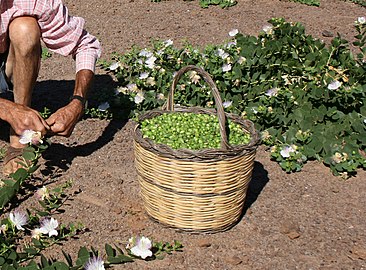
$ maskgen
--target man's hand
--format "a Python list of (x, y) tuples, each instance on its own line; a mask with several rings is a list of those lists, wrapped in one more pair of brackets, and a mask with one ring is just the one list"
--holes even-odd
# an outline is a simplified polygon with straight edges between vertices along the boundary
[(6, 104), (6, 108), (9, 107), (9, 108), (6, 112), (6, 116), (2, 117), (10, 124), (14, 131), (18, 136), (22, 135), (25, 130), (32, 130), (41, 132), (42, 136), (46, 134), (50, 128), (46, 121), (42, 117), (37, 111), (30, 108), (26, 106), (19, 104), (7, 102), (4, 101), (3, 103)]
[(49, 126), (52, 133), (56, 135), (68, 137), (70, 136), (76, 124), (82, 115), (83, 113), (83, 106), (79, 100), (73, 100), (66, 106), (61, 108), (49, 117), (46, 121)]

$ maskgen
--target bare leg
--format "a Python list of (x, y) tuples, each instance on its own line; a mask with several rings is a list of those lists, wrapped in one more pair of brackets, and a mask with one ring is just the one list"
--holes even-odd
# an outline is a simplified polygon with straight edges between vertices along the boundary
[[(8, 78), (13, 82), (14, 102), (24, 105), (29, 106), (31, 105), (32, 93), (34, 87), (39, 73), (41, 49), (40, 44), (40, 30), (36, 19), (32, 17), (18, 17), (12, 21), (9, 27), (9, 36), (10, 42), (9, 53), (6, 65), (6, 73)], [(7, 175), (15, 171), (22, 166), (19, 163), (19, 158), (15, 158), (4, 164), (3, 173)], [(16, 148), (22, 148), (25, 146), (19, 143), (19, 137), (11, 127), (10, 129), (10, 146)]]
[[(13, 83), (14, 89), (14, 102), (28, 106), (31, 105), (32, 92), (38, 76), (40, 64), (40, 56), (41, 52), (40, 41), (40, 30), (36, 19), (32, 17), (19, 17), (12, 21), (9, 27), (9, 31), (10, 45), (8, 58), (6, 68), (6, 73)], [(19, 138), (11, 127), (10, 132), (10, 144), (12, 147), (19, 148), (23, 147), (19, 142)]]

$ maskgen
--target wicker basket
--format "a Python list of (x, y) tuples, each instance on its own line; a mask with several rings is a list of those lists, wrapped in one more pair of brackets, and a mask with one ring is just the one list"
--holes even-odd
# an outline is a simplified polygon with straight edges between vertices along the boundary
[[(162, 110), (152, 110), (140, 116), (139, 122), (149, 118), (153, 118), (165, 113), (186, 112), (201, 114), (214, 114), (218, 116), (221, 136), (221, 149), (209, 149), (197, 150), (181, 149), (175, 150), (166, 145), (158, 144), (147, 138), (143, 138), (138, 123), (135, 128), (134, 133), (135, 164), (137, 171), (141, 194), (147, 214), (154, 220), (167, 226), (183, 231), (209, 233), (224, 231), (235, 225), (241, 215), (248, 185), (251, 179), (256, 150), (259, 142), (259, 136), (251, 121), (243, 119), (237, 115), (225, 113), (219, 93), (215, 84), (209, 74), (202, 69), (195, 66), (187, 66), (178, 71), (174, 78), (166, 105)], [(195, 71), (210, 85), (215, 101), (217, 111), (198, 107), (185, 107), (175, 106), (173, 101), (174, 91), (179, 80), (184, 73), (191, 70)], [(251, 142), (247, 145), (229, 146), (225, 126), (226, 118), (241, 125), (243, 129), (251, 134)]]

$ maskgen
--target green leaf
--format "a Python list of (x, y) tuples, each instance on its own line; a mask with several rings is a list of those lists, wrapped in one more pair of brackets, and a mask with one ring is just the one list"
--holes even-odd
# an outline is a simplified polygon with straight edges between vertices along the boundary
[(80, 247), (79, 251), (78, 252), (78, 257), (76, 261), (76, 265), (81, 266), (85, 265), (85, 263), (89, 260), (90, 256), (90, 254), (86, 247)]
[(69, 266), (72, 266), (73, 265), (71, 256), (63, 250), (62, 251), (62, 252)]
[(11, 174), (10, 176), (14, 179), (18, 181), (22, 181), (28, 178), (28, 174), (27, 170), (23, 168), (19, 168), (16, 172)]
[(24, 251), (31, 255), (35, 255), (39, 253), (38, 252), (36, 249), (32, 248), (24, 248)]
[(105, 244), (105, 250), (108, 257), (114, 257), (115, 255), (115, 251), (109, 244)]
[(42, 268), (47, 268), (45, 267), (49, 266), (49, 262), (46, 257), (42, 254), (41, 257), (41, 264)]
[(57, 261), (58, 262), (53, 263), (52, 266), (57, 270), (69, 270), (69, 268), (67, 264), (66, 263)]
[(36, 156), (35, 152), (31, 151), (24, 151), (22, 155), (25, 160), (29, 161), (33, 161), (36, 157)]

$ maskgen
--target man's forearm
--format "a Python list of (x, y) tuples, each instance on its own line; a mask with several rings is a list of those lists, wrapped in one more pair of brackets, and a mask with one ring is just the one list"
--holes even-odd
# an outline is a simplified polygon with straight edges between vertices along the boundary
[(3, 121), (8, 121), (9, 110), (11, 109), (11, 104), (12, 102), (8, 100), (0, 98), (0, 119), (5, 120)]
[(76, 75), (74, 92), (73, 95), (77, 95), (83, 97), (83, 98), (87, 98), (88, 93), (94, 77), (94, 73), (90, 70), (84, 69), (79, 71), (78, 71)]

